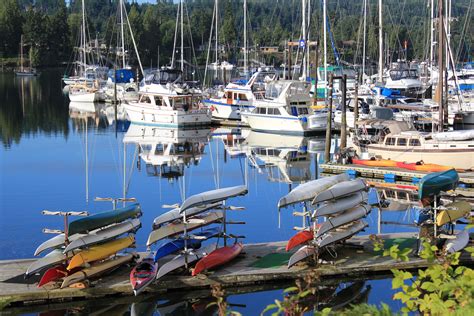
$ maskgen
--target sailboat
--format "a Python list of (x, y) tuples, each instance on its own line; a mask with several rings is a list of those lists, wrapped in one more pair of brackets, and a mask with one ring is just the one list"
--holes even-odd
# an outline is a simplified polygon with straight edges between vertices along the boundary
[(215, 32), (215, 62), (211, 63), (207, 65), (208, 69), (213, 70), (218, 70), (229, 71), (233, 70), (234, 66), (234, 65), (225, 60), (220, 62), (219, 57), (219, 53), (218, 32), (218, 16), (219, 11), (218, 10), (219, 4), (218, 0), (215, 0)]
[(24, 46), (23, 35), (21, 35), (20, 50), (20, 68), (15, 70), (15, 74), (18, 76), (34, 76), (38, 75), (36, 68), (31, 67), (32, 60), (31, 55), (31, 50), (30, 53), (30, 57), (29, 59), (30, 67), (24, 67), (23, 47)]

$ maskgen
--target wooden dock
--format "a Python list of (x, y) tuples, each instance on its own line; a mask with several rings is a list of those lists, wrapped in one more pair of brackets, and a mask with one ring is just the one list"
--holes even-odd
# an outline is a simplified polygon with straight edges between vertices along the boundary
[[(163, 293), (177, 291), (181, 292), (208, 288), (214, 284), (219, 284), (225, 288), (230, 288), (287, 282), (303, 277), (311, 271), (316, 271), (323, 280), (329, 278), (334, 279), (347, 277), (390, 273), (390, 269), (413, 269), (425, 267), (429, 264), (424, 260), (411, 255), (409, 262), (398, 262), (373, 251), (372, 244), (367, 235), (353, 237), (348, 243), (336, 248), (336, 257), (321, 257), (328, 262), (321, 264), (316, 268), (303, 263), (288, 270), (286, 266), (291, 253), (285, 252), (286, 242), (276, 242), (245, 245), (244, 253), (231, 263), (211, 272), (193, 277), (189, 275), (168, 275), (148, 288), (149, 292)], [(42, 288), (38, 288), (35, 282), (39, 277), (33, 278), (25, 281), (22, 276), (33, 259), (0, 261), (0, 302), (7, 302), (9, 306), (19, 306), (60, 302), (75, 300), (95, 299), (113, 296), (131, 296), (132, 292), (128, 278), (131, 267), (124, 267), (97, 281), (92, 282), (90, 287), (85, 289), (71, 288), (59, 289), (57, 284), (48, 285)], [(416, 247), (417, 240), (415, 233), (380, 234), (388, 247), (396, 243), (400, 244), (400, 248)], [(468, 265), (473, 264), (474, 260), (466, 253), (461, 258), (462, 263)]]

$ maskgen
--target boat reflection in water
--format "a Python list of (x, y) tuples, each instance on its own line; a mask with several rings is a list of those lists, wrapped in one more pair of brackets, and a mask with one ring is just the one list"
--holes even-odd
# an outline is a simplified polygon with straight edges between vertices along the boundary
[(75, 102), (71, 101), (69, 104), (69, 116), (75, 129), (79, 130), (84, 126), (84, 122), (88, 126), (94, 127), (98, 129), (105, 129), (110, 125), (105, 114), (104, 109), (106, 105), (102, 103), (84, 102)]
[(147, 175), (162, 177), (171, 180), (176, 179), (184, 175), (184, 168), (192, 164), (197, 165), (204, 154), (205, 146), (209, 142), (210, 132), (209, 128), (194, 129), (170, 128), (161, 128), (157, 127), (140, 125), (131, 123), (122, 141), (126, 144), (137, 144), (139, 151), (139, 155), (145, 164)]

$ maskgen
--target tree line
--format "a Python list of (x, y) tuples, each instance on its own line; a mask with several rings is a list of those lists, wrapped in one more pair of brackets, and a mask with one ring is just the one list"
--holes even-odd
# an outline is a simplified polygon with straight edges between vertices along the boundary
[[(80, 42), (81, 0), (27, 0), (1, 0), (0, 5), (0, 57), (12, 57), (18, 55), (20, 39), (23, 33), (26, 48), (31, 51), (32, 63), (37, 66), (52, 66), (71, 61), (74, 49)], [(383, 0), (384, 40), (390, 58), (425, 59), (429, 55), (430, 9), (425, 0)], [(127, 1), (126, 6), (129, 20), (134, 33), (142, 63), (146, 66), (169, 63), (172, 55), (175, 33), (177, 5), (176, 1), (157, 0), (156, 3), (138, 3)], [(301, 2), (294, 0), (248, 0), (248, 23), (249, 45), (255, 54), (263, 46), (279, 46), (281, 52), (286, 40), (298, 40), (301, 36)], [(334, 1), (328, 0), (328, 12), (330, 31), (334, 41), (334, 47), (329, 43), (329, 52), (336, 48), (342, 59), (350, 63), (360, 63), (362, 55), (362, 31), (363, 1), (345, 0)], [(214, 0), (185, 0), (184, 37), (186, 59), (201, 64), (205, 63), (213, 16)], [(117, 19), (118, 0), (85, 0), (87, 16), (87, 28), (90, 37), (104, 43), (110, 53), (119, 42)], [(240, 57), (243, 40), (243, 0), (220, 0), (219, 5), (219, 42), (224, 48), (225, 57), (233, 61)], [(470, 0), (452, 0), (451, 46), (459, 61), (472, 60), (474, 33), (471, 15)], [(377, 1), (369, 0), (366, 35), (367, 55), (373, 61), (378, 59), (378, 16)], [(308, 31), (312, 40), (322, 40), (322, 1), (313, 0)], [(281, 62), (283, 54), (267, 57), (267, 63)], [(127, 51), (132, 52), (131, 37), (126, 36)], [(334, 62), (334, 54), (330, 53), (329, 59)], [(136, 63), (131, 53), (132, 63)]]

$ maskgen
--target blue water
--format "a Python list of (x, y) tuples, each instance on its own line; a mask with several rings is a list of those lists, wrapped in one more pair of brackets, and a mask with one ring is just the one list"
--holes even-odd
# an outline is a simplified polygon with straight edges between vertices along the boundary
[[(225, 129), (200, 131), (208, 136), (210, 140), (193, 143), (199, 149), (186, 158), (178, 157), (184, 163), (175, 163), (176, 170), (182, 169), (182, 176), (168, 178), (156, 175), (160, 167), (147, 166), (144, 159), (140, 158), (137, 144), (122, 142), (131, 130), (128, 123), (121, 122), (117, 124), (105, 115), (106, 108), (101, 105), (96, 113), (83, 108), (81, 113), (71, 108), (66, 96), (62, 95), (60, 79), (62, 71), (46, 71), (38, 78), (17, 78), (6, 74), (0, 75), (0, 131), (2, 140), (0, 159), (0, 259), (31, 258), (37, 245), (51, 237), (42, 233), (42, 228), (63, 229), (62, 217), (41, 215), (41, 210), (62, 211), (86, 211), (93, 213), (111, 209), (113, 203), (93, 201), (97, 197), (136, 198), (143, 208), (142, 227), (137, 234), (137, 250), (146, 251), (145, 243), (154, 218), (166, 210), (161, 205), (181, 202), (183, 197), (220, 187), (245, 184), (247, 174), (249, 193), (245, 196), (232, 199), (228, 204), (246, 207), (245, 211), (228, 211), (229, 220), (246, 221), (246, 225), (231, 225), (227, 230), (233, 234), (246, 236), (244, 243), (288, 240), (295, 232), (292, 227), (302, 225), (302, 219), (291, 214), (296, 208), (283, 209), (280, 214), (277, 209), (277, 200), (298, 184), (282, 181), (287, 178), (310, 180), (318, 177), (317, 167), (324, 155), (319, 151), (325, 147), (309, 152), (308, 139), (291, 140), (302, 143), (286, 155), (280, 151), (281, 159), (273, 160), (273, 167), (264, 164), (262, 152), (269, 149), (255, 140), (248, 144), (257, 164), (252, 164), (242, 153), (234, 158), (230, 157), (230, 148), (225, 143), (248, 136), (247, 132), (235, 135), (228, 134)], [(255, 293), (232, 295), (227, 299), (231, 303), (248, 305), (234, 309), (246, 315), (257, 315), (276, 298), (282, 299), (282, 289)], [(391, 300), (390, 279), (366, 281), (365, 288), (370, 287), (364, 300), (374, 304), (385, 302), (397, 311), (400, 307)], [(412, 222), (412, 218), (404, 212), (386, 212), (383, 220)], [(377, 233), (377, 212), (373, 212), (366, 220), (369, 225), (365, 233)], [(382, 233), (408, 231), (411, 227), (383, 225)], [(268, 144), (282, 142), (278, 135), (265, 135), (257, 139)]]

